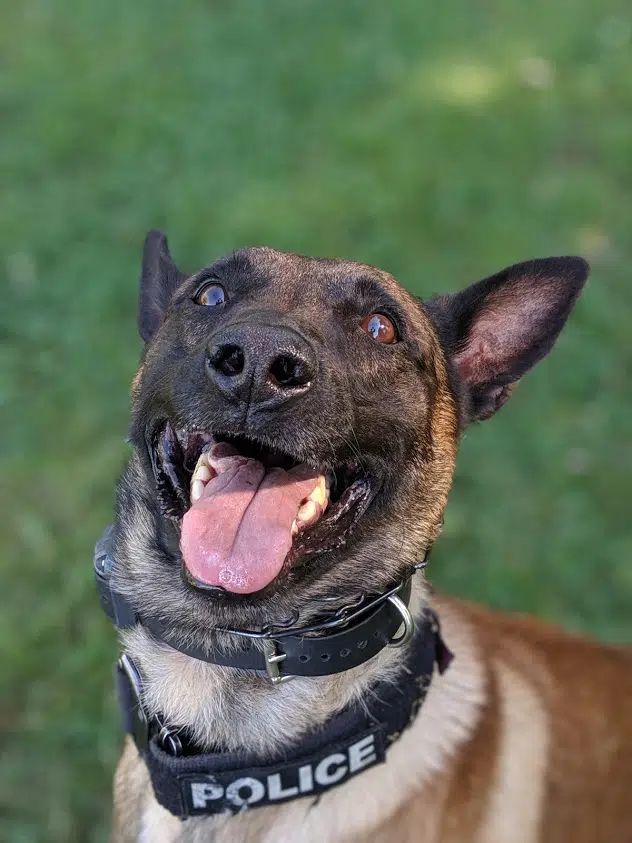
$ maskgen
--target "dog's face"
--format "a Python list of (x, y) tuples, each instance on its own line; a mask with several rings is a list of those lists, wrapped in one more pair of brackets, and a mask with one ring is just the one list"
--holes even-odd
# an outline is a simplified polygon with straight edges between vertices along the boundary
[(120, 584), (141, 611), (156, 613), (181, 632), (198, 635), (219, 627), (257, 627), (298, 617), (305, 620), (336, 599), (346, 603), (361, 593), (377, 593), (400, 580), (437, 537), (452, 477), (459, 435), (465, 424), (492, 414), (506, 399), (515, 381), (550, 350), (585, 280), (588, 267), (578, 258), (549, 259), (513, 267), (456, 295), (436, 298), (424, 304), (407, 293), (385, 272), (355, 262), (307, 258), (266, 248), (243, 249), (188, 277), (176, 270), (163, 236), (152, 232), (145, 243), (138, 327), (147, 346), (132, 391), (132, 457), (118, 488)]

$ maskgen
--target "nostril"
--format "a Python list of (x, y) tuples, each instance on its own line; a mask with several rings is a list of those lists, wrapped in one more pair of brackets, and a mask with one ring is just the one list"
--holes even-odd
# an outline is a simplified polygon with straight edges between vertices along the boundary
[(279, 386), (286, 388), (305, 386), (309, 384), (312, 378), (312, 373), (310, 368), (306, 361), (296, 356), (288, 354), (281, 354), (276, 357), (269, 368), (269, 373), (272, 380)]
[(229, 344), (220, 347), (210, 358), (210, 363), (217, 371), (226, 376), (235, 376), (241, 374), (244, 368), (244, 355), (243, 350), (238, 346), (233, 344)]

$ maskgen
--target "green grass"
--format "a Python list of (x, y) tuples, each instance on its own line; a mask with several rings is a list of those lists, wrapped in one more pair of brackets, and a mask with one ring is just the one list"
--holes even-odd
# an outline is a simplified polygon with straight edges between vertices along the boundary
[(0, 153), (4, 183), (0, 206), (2, 479), (1, 504), (3, 764), (0, 837), (12, 843), (82, 843), (106, 840), (111, 772), (121, 741), (110, 685), (116, 640), (92, 593), (92, 542), (112, 516), (115, 481), (126, 456), (127, 390), (139, 354), (135, 315), (140, 244), (148, 227), (165, 227), (178, 262), (190, 270), (240, 245), (263, 243), (312, 254), (339, 255), (377, 263), (417, 293), (452, 289), (523, 258), (578, 252), (593, 260), (593, 278), (553, 356), (525, 380), (504, 412), (466, 436), (442, 540), (431, 563), (435, 583), (500, 607), (533, 611), (606, 639), (632, 640), (632, 544), (629, 513), (632, 464), (630, 218), (632, 179), (632, 14), (627, 0), (493, 0), (487, 3), (396, 0), (201, 2), (23, 0), (0, 11)]

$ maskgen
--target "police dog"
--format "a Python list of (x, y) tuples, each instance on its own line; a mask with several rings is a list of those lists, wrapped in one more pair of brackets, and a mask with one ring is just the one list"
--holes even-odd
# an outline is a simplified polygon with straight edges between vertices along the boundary
[[(518, 379), (550, 351), (587, 279), (588, 265), (577, 257), (539, 259), (512, 266), (453, 295), (417, 300), (384, 271), (356, 262), (305, 257), (261, 247), (241, 249), (190, 276), (177, 270), (163, 234), (151, 231), (144, 246), (138, 320), (145, 351), (132, 387), (131, 458), (118, 487), (116, 584), (140, 613), (157, 617), (172, 634), (203, 649), (220, 629), (265, 629), (293, 618), (309, 623), (322, 599), (384, 592), (418, 562), (439, 535), (460, 437), (470, 423), (490, 417), (505, 403)], [(593, 643), (531, 619), (504, 615), (431, 593), (420, 570), (414, 577), (409, 608), (419, 622), (432, 606), (454, 659), (442, 676), (436, 670), (423, 705), (380, 762), (325, 793), (228, 814), (181, 819), (158, 804), (143, 758), (129, 739), (114, 779), (114, 843), (358, 842), (385, 843), (629, 843), (632, 839), (632, 658), (626, 651)], [(314, 733), (352, 702), (368, 700), (377, 681), (404, 686), (406, 647), (387, 648), (352, 670), (272, 685), (266, 673), (215, 665), (166, 644), (140, 624), (122, 634), (122, 647), (142, 674), (144, 707), (187, 735), (198, 750), (249, 751), (271, 758)]]

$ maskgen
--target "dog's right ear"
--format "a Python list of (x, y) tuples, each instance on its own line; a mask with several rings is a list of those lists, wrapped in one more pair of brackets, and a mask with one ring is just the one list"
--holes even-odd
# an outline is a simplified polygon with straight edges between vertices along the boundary
[(162, 322), (173, 293), (186, 276), (178, 270), (170, 255), (166, 236), (160, 231), (152, 230), (147, 234), (143, 249), (138, 316), (138, 329), (143, 340), (148, 343)]

